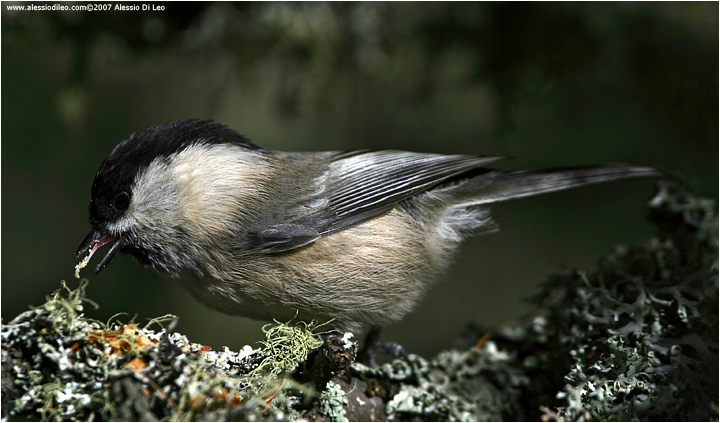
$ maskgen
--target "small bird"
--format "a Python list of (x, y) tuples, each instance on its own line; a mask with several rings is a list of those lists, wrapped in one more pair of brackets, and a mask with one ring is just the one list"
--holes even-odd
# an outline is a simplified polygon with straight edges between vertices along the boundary
[(656, 169), (621, 164), (526, 171), (498, 171), (486, 167), (500, 157), (426, 154), (402, 151), (281, 152), (260, 148), (232, 129), (212, 121), (180, 120), (139, 130), (117, 145), (97, 171), (91, 190), (90, 217), (92, 229), (75, 254), (85, 259), (76, 268), (76, 275), (102, 245), (113, 244), (97, 266), (97, 274), (121, 251), (180, 285), (197, 300), (220, 312), (263, 320), (331, 321), (331, 328), (357, 333), (398, 321), (415, 307), (437, 278), (447, 268), (461, 241), (468, 236), (498, 230), (487, 207), (491, 203), (624, 178), (660, 175)]

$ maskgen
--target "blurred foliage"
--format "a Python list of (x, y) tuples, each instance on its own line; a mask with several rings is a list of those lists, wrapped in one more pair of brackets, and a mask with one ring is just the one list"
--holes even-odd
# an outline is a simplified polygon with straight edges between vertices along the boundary
[[(68, 277), (73, 268), (72, 253), (88, 228), (85, 220), (89, 189), (96, 167), (116, 143), (138, 128), (180, 118), (214, 118), (246, 134), (264, 147), (291, 150), (382, 148), (511, 156), (513, 168), (568, 165), (623, 161), (675, 170), (694, 190), (715, 198), (718, 187), (718, 3), (385, 3), (251, 3), (167, 3), (163, 12), (10, 12), (2, 3), (2, 101), (3, 121), (2, 200), (3, 280), (24, 280), (24, 286), (3, 283), (3, 318), (11, 317), (55, 288), (46, 282)], [(645, 239), (651, 230), (640, 224), (639, 213), (650, 192), (640, 181), (522, 201), (522, 207), (500, 205), (496, 211), (503, 233), (470, 242), (449, 277), (453, 282), (439, 286), (420, 312), (399, 325), (391, 335), (416, 350), (440, 350), (440, 345), (427, 345), (428, 335), (404, 336), (418, 325), (437, 334), (437, 344), (453, 339), (453, 330), (469, 319), (501, 320), (523, 310), (521, 299), (538, 275), (556, 270), (559, 263), (585, 267), (614, 244)], [(118, 260), (102, 276), (101, 302), (117, 301), (119, 310), (135, 310), (146, 316), (170, 313), (197, 318), (183, 320), (187, 334), (199, 333), (207, 344), (222, 342), (237, 346), (259, 336), (259, 323), (249, 337), (230, 342), (247, 322), (207, 312), (178, 290), (128, 260)], [(454, 313), (439, 312), (450, 303)], [(207, 330), (231, 325), (233, 330)]]

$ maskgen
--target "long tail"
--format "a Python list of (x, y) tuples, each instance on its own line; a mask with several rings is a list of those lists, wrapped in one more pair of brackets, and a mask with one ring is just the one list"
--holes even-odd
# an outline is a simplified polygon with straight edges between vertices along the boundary
[(492, 172), (476, 177), (455, 186), (447, 188), (458, 200), (476, 205), (491, 203), (568, 189), (585, 185), (627, 178), (661, 176), (665, 173), (652, 168), (628, 165), (626, 164), (609, 164), (596, 166), (548, 169), (534, 171)]

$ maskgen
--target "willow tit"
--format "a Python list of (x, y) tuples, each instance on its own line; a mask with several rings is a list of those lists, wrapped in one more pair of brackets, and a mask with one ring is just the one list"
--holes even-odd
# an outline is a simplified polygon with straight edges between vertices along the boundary
[(90, 214), (91, 231), (79, 247), (77, 257), (86, 256), (85, 264), (103, 244), (113, 244), (96, 269), (97, 274), (121, 251), (177, 283), (199, 301), (221, 312), (257, 319), (287, 321), (291, 319), (329, 321), (335, 329), (358, 333), (370, 327), (395, 322), (412, 310), (449, 263), (460, 242), (467, 236), (497, 230), (487, 207), (491, 203), (622, 178), (659, 175), (655, 169), (622, 164), (530, 171), (504, 172), (486, 168), (499, 157), (427, 154), (402, 151), (363, 151), (296, 153), (265, 150), (226, 126), (211, 121), (181, 120), (142, 129), (117, 145), (101, 165), (93, 181)]

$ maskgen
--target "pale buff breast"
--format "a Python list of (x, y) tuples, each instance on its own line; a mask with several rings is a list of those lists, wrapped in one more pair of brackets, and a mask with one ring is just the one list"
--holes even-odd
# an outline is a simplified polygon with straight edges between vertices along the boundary
[(367, 324), (383, 324), (398, 320), (413, 308), (443, 268), (454, 245), (441, 237), (436, 230), (426, 230), (400, 207), (384, 215), (349, 229), (326, 236), (305, 247), (286, 253), (228, 257), (227, 260), (243, 260), (239, 272), (227, 272), (228, 267), (212, 269), (213, 276), (185, 281), (182, 285), (200, 301), (225, 313), (265, 320), (289, 320), (297, 316), (301, 320), (317, 320), (323, 322), (334, 319), (332, 327), (359, 332)]

